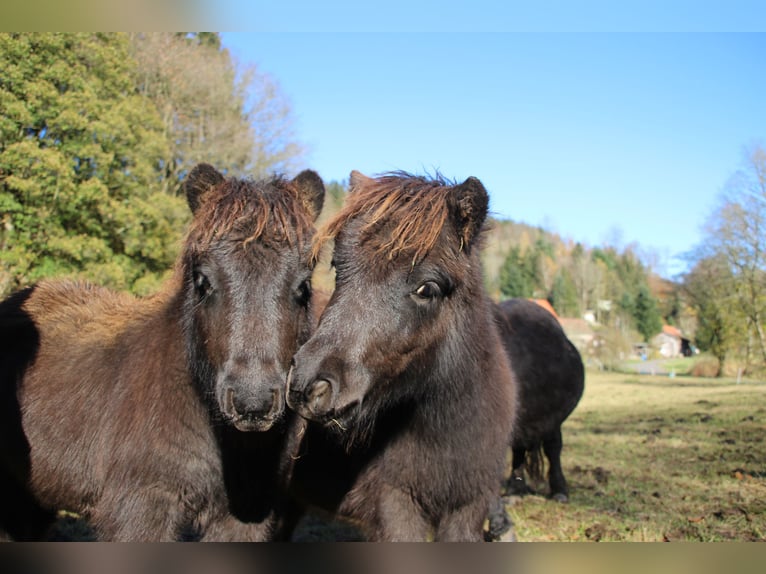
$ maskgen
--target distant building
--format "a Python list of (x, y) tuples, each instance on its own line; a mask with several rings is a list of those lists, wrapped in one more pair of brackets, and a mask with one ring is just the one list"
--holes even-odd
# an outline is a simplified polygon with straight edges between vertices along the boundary
[(663, 325), (661, 333), (652, 338), (651, 343), (654, 348), (658, 350), (661, 355), (666, 358), (673, 358), (683, 356), (689, 356), (693, 353), (693, 348), (689, 339), (684, 336), (678, 328), (670, 325)]
[(593, 346), (596, 339), (596, 335), (592, 326), (586, 319), (574, 318), (559, 318), (559, 321), (567, 336), (575, 345), (583, 355)]

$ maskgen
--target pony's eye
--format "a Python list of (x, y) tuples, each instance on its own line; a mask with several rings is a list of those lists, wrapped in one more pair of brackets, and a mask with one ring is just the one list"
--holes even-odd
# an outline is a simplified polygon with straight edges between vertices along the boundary
[(306, 280), (301, 283), (296, 291), (296, 300), (300, 305), (305, 307), (308, 303), (311, 297), (312, 290), (311, 287), (311, 280)]
[(427, 281), (418, 287), (414, 293), (415, 297), (421, 300), (429, 300), (433, 299), (442, 295), (442, 290), (438, 284), (432, 281)]
[(198, 269), (194, 269), (192, 273), (192, 277), (195, 290), (199, 297), (203, 298), (210, 294), (213, 290), (212, 286), (207, 276), (203, 272)]

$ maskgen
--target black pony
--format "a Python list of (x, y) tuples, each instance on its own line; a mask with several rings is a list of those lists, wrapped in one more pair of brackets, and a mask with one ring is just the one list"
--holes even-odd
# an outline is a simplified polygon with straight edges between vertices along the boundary
[(561, 426), (579, 402), (584, 388), (584, 368), (579, 352), (566, 336), (556, 317), (535, 302), (524, 299), (510, 299), (495, 306), (495, 319), (500, 331), (505, 349), (510, 359), (519, 390), (516, 424), (510, 440), (512, 451), (512, 473), (505, 486), (509, 494), (526, 494), (530, 490), (524, 478), (525, 467), (530, 478), (536, 481), (542, 478), (542, 466), (541, 447), (549, 461), (548, 479), (550, 497), (563, 503), (568, 500), (568, 489), (561, 465), (562, 437)]
[(194, 217), (173, 275), (156, 295), (143, 299), (84, 283), (48, 280), (20, 292), (0, 304), (0, 525), (13, 539), (42, 539), (58, 508), (76, 512), (88, 518), (99, 540), (269, 540), (278, 534), (282, 481), (286, 480), (293, 454), (284, 413), (284, 387), (292, 355), (310, 332), (310, 249), (314, 221), (321, 208), (325, 188), (316, 173), (306, 170), (292, 180), (277, 177), (259, 182), (225, 178), (210, 165), (200, 164), (187, 177), (183, 186)]

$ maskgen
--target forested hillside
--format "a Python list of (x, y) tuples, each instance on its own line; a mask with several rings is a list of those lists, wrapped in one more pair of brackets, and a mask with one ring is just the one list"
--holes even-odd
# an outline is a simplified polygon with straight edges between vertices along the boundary
[[(498, 300), (512, 297), (547, 299), (561, 317), (580, 317), (591, 310), (596, 321), (606, 327), (614, 327), (630, 339), (647, 340), (659, 332), (663, 321), (658, 295), (668, 296), (659, 289), (654, 292), (649, 285), (668, 285), (654, 277), (631, 248), (620, 251), (611, 247), (588, 248), (580, 244), (564, 241), (557, 235), (535, 227), (513, 221), (492, 219), (489, 223), (483, 257), (486, 286), (491, 295)], [(320, 221), (324, 221), (341, 207), (346, 190), (343, 184), (331, 181), (328, 185), (328, 198)], [(315, 285), (322, 289), (332, 289), (332, 274), (325, 261), (321, 262), (315, 276)], [(669, 313), (668, 319), (673, 321), (673, 315)]]

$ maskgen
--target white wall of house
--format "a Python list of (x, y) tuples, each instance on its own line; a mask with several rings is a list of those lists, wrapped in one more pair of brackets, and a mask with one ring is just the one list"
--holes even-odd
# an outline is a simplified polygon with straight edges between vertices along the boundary
[(680, 356), (681, 352), (681, 340), (675, 337), (670, 336), (664, 333), (660, 333), (651, 340), (652, 346), (657, 349), (662, 356), (666, 358), (672, 358)]

